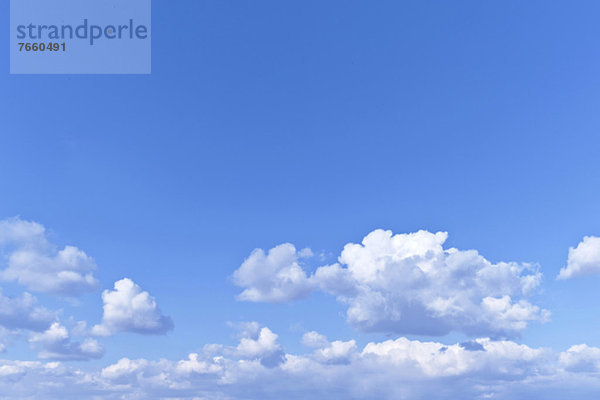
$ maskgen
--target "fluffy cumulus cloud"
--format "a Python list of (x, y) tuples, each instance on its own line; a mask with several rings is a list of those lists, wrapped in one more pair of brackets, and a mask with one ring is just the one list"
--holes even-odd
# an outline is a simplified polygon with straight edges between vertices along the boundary
[(299, 264), (299, 258), (312, 255), (311, 250), (305, 249), (298, 252), (292, 244), (282, 244), (270, 250), (266, 253), (261, 249), (254, 250), (251, 254), (234, 273), (233, 278), (235, 284), (246, 289), (237, 297), (241, 300), (257, 302), (283, 302), (298, 299), (306, 296), (311, 289), (305, 272)]
[(278, 336), (267, 327), (261, 327), (257, 322), (242, 323), (233, 326), (239, 330), (239, 344), (236, 346), (227, 346), (216, 344), (206, 345), (203, 349), (204, 354), (210, 354), (214, 356), (218, 356), (223, 355), (233, 359), (255, 361), (266, 367), (274, 367), (280, 364), (284, 359), (284, 353), (282, 347), (278, 341)]
[(234, 274), (235, 283), (245, 288), (239, 299), (255, 301), (283, 301), (297, 299), (316, 289), (332, 294), (347, 306), (347, 321), (360, 330), (391, 332), (406, 334), (444, 335), (452, 331), (458, 331), (473, 335), (488, 335), (494, 337), (515, 337), (533, 321), (545, 322), (549, 317), (549, 312), (531, 303), (527, 299), (540, 284), (542, 276), (537, 267), (531, 264), (510, 262), (491, 263), (474, 250), (464, 251), (442, 247), (448, 237), (445, 232), (431, 233), (426, 231), (393, 235), (391, 231), (377, 230), (367, 235), (360, 244), (350, 243), (345, 246), (336, 264), (320, 267), (309, 277), (298, 263), (298, 254), (292, 245), (283, 245), (270, 250), (267, 256), (263, 250), (256, 250)]
[(280, 363), (283, 358), (283, 352), (281, 347), (277, 341), (278, 336), (266, 327), (262, 327), (254, 336), (242, 338), (239, 344), (235, 349), (233, 354), (245, 359), (258, 359), (264, 366), (274, 366)]
[(49, 240), (48, 234), (42, 225), (17, 218), (12, 218), (0, 221), (0, 254), (4, 255), (0, 262), (0, 278), (5, 281), (15, 281), (32, 291), (72, 296), (76, 296), (86, 292), (96, 290), (99, 285), (93, 274), (96, 268), (94, 261), (80, 249), (70, 246), (59, 248)]
[(102, 295), (103, 304), (103, 315), (101, 324), (94, 326), (91, 331), (93, 335), (104, 336), (108, 336), (120, 332), (131, 332), (149, 335), (164, 334), (173, 328), (173, 324), (171, 318), (163, 315), (155, 299), (148, 292), (144, 291), (136, 284), (131, 280), (126, 278), (114, 283), (114, 290), (105, 290)]
[(558, 276), (558, 279), (567, 279), (580, 276), (599, 275), (600, 273), (600, 237), (586, 236), (578, 245), (576, 248), (570, 248), (568, 256), (567, 266), (562, 268)]
[[(0, 361), (0, 398), (45, 399), (93, 398), (102, 399), (156, 399), (173, 398), (190, 400), (203, 399), (343, 399), (455, 399), (459, 398), (488, 399), (542, 398), (552, 400), (576, 397), (590, 399), (600, 390), (600, 349), (582, 345), (573, 347), (560, 354), (547, 349), (535, 348), (505, 340), (475, 339), (469, 345), (419, 341), (402, 338), (380, 342), (371, 342), (359, 348), (354, 341), (330, 341), (315, 331), (304, 335), (302, 342), (313, 349), (307, 354), (284, 354), (271, 329), (254, 324), (243, 332), (237, 345), (206, 345), (200, 353), (192, 353), (183, 360), (153, 360), (124, 358), (99, 370), (85, 371), (58, 363)], [(280, 361), (266, 366), (261, 357), (275, 350), (281, 353)]]
[(39, 306), (36, 298), (30, 294), (25, 293), (17, 297), (11, 297), (5, 296), (0, 292), (0, 326), (10, 330), (21, 329), (25, 329), (35, 331), (42, 331), (48, 328), (55, 318), (56, 314), (43, 307)]
[(326, 336), (322, 335), (315, 331), (311, 331), (304, 334), (301, 342), (304, 346), (312, 348), (321, 348), (327, 346), (329, 343)]
[(567, 370), (577, 372), (589, 372), (596, 373), (600, 372), (600, 348), (593, 347), (583, 344), (570, 347), (566, 352), (561, 353), (560, 358), (560, 364)]
[[(305, 350), (294, 354), (286, 352), (274, 330), (254, 322), (235, 324), (237, 340), (227, 344), (207, 344), (182, 359), (155, 360), (123, 358), (109, 365), (84, 367), (63, 361), (80, 361), (101, 358), (105, 349), (93, 336), (106, 336), (121, 332), (162, 335), (174, 327), (170, 317), (163, 315), (154, 297), (131, 280), (124, 278), (102, 293), (103, 314), (101, 323), (88, 330), (86, 323), (69, 319), (66, 327), (58, 321), (58, 314), (39, 306), (34, 296), (27, 293), (14, 298), (0, 294), (0, 353), (12, 335), (28, 336), (30, 345), (42, 362), (0, 360), (0, 399), (98, 399), (107, 400), (140, 399), (218, 400), (233, 399), (411, 399), (530, 399), (596, 398), (600, 390), (600, 349), (580, 343), (561, 352), (528, 346), (511, 340), (532, 322), (548, 320), (548, 312), (530, 302), (542, 278), (535, 265), (511, 262), (491, 262), (472, 249), (465, 251), (444, 247), (448, 234), (425, 232), (394, 235), (389, 231), (377, 230), (367, 235), (360, 243), (347, 243), (335, 264), (322, 266), (309, 274), (303, 267), (303, 259), (314, 255), (309, 249), (298, 250), (291, 244), (283, 244), (268, 251), (254, 250), (233, 275), (234, 283), (243, 288), (239, 300), (276, 303), (300, 299), (317, 290), (333, 295), (346, 306), (346, 320), (359, 330), (411, 334), (443, 335), (454, 330), (472, 337), (460, 343), (412, 340), (401, 336), (389, 340), (360, 343), (353, 339), (331, 340), (317, 331), (305, 332), (300, 341)], [(73, 295), (93, 288), (93, 261), (77, 248), (59, 250), (51, 244), (44, 229), (40, 224), (14, 219), (0, 222), (1, 278), (20, 282), (32, 290)], [(594, 238), (586, 238), (570, 255), (564, 278), (590, 272), (596, 252)], [(39, 279), (47, 275), (50, 282), (27, 283), (33, 274)]]
[(346, 364), (351, 362), (352, 357), (356, 354), (357, 346), (355, 340), (343, 341), (335, 341), (330, 343), (325, 336), (313, 331), (303, 334), (302, 340), (302, 344), (316, 349), (313, 355), (315, 359), (325, 364)]
[(81, 342), (75, 342), (71, 340), (68, 330), (58, 322), (54, 322), (49, 329), (41, 333), (37, 333), (31, 336), (30, 343), (34, 349), (39, 351), (38, 356), (40, 359), (51, 360), (76, 360), (80, 361), (85, 360), (101, 358), (104, 353), (104, 348), (95, 339), (87, 338)]

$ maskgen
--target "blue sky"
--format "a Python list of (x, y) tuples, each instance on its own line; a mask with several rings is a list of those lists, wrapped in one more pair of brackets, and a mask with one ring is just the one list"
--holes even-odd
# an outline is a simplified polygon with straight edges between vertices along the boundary
[[(481, 338), (504, 339), (536, 349), (551, 349), (556, 359), (574, 345), (600, 347), (597, 278), (600, 251), (592, 241), (585, 263), (573, 255), (572, 263), (585, 277), (557, 280), (558, 272), (567, 265), (570, 248), (599, 233), (600, 160), (598, 156), (600, 119), (599, 3), (590, 1), (460, 2), (384, 1), (178, 1), (153, 1), (151, 76), (8, 75), (8, 50), (0, 56), (6, 72), (0, 75), (0, 219), (11, 225), (30, 220), (47, 230), (22, 242), (5, 240), (0, 267), (5, 271), (15, 246), (50, 254), (71, 244), (93, 259), (97, 284), (79, 296), (57, 294), (5, 277), (0, 286), (5, 297), (16, 298), (29, 291), (65, 327), (74, 341), (94, 340), (105, 349), (83, 362), (61, 361), (62, 367), (93, 374), (121, 360), (183, 360), (212, 342), (224, 345), (221, 355), (237, 362), (245, 356), (232, 350), (244, 336), (260, 342), (260, 328), (239, 325), (254, 321), (278, 335), (277, 342), (285, 354), (313, 354), (302, 342), (302, 336), (315, 330), (332, 341), (355, 341), (359, 352), (368, 344), (400, 339), (449, 345)], [(534, 291), (522, 298), (538, 309), (525, 327), (504, 338), (487, 321), (479, 334), (470, 334), (457, 322), (441, 337), (403, 331), (403, 318), (391, 329), (362, 330), (346, 318), (350, 303), (335, 299), (344, 294), (311, 280), (305, 297), (293, 295), (299, 286), (283, 285), (287, 301), (241, 301), (237, 296), (255, 283), (263, 288), (279, 284), (268, 275), (252, 284), (236, 284), (234, 273), (257, 247), (266, 251), (284, 243), (311, 249), (315, 256), (272, 266), (285, 270), (297, 261), (309, 280), (320, 266), (335, 264), (347, 243), (357, 243), (377, 228), (400, 234), (420, 231), (449, 232), (444, 248), (473, 249), (491, 262), (535, 263), (543, 276)], [(123, 321), (109, 327), (110, 335), (97, 335), (89, 330), (103, 319), (103, 292), (125, 277), (130, 279), (159, 304), (147, 315), (172, 318), (173, 330), (140, 333)], [(11, 334), (1, 358), (8, 363), (39, 359), (41, 349), (33, 337), (42, 333), (20, 328)], [(222, 390), (209, 385), (194, 393), (160, 392), (155, 398), (266, 398), (246, 388), (258, 383), (241, 379)], [(409, 393), (352, 392), (339, 398), (417, 398), (429, 386), (424, 383)], [(493, 392), (501, 399), (550, 392), (549, 385), (525, 386), (513, 378), (514, 392)], [(587, 373), (581, 395), (589, 399), (600, 386), (597, 369)], [(273, 388), (274, 398), (292, 390), (282, 377)], [(76, 340), (72, 321), (87, 321), (87, 330)], [(334, 398), (339, 392), (324, 386), (316, 398)], [(391, 306), (405, 312), (403, 302), (391, 295)], [(61, 398), (65, 393), (38, 393), (41, 398)], [(0, 42), (9, 44), (8, 29), (0, 31)], [(131, 390), (149, 394), (139, 381)], [(0, 5), (0, 12), (8, 17), (8, 3)], [(585, 378), (561, 375), (561, 382)], [(570, 374), (564, 355), (561, 373)], [(539, 309), (552, 314), (543, 323)], [(254, 274), (267, 264), (258, 260)], [(126, 395), (112, 391), (101, 398)], [(588, 362), (600, 368), (600, 357)], [(40, 238), (56, 246), (48, 250)]]

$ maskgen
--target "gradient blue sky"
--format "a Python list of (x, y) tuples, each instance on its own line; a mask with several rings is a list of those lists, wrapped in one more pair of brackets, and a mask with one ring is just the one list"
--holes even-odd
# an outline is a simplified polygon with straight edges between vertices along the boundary
[[(300, 337), (313, 329), (332, 339), (355, 339), (360, 346), (400, 336), (388, 332), (362, 333), (345, 322), (345, 306), (324, 293), (314, 292), (307, 299), (278, 305), (238, 301), (231, 276), (254, 248), (269, 249), (286, 241), (324, 255), (324, 260), (310, 259), (307, 270), (335, 261), (346, 242), (358, 242), (377, 227), (402, 233), (420, 230), (449, 232), (448, 247), (475, 249), (490, 261), (539, 262), (544, 278), (531, 302), (552, 312), (551, 322), (531, 324), (516, 342), (563, 351), (575, 344), (600, 345), (599, 277), (556, 281), (559, 270), (566, 265), (569, 247), (574, 247), (587, 235), (600, 235), (600, 112), (600, 4), (595, 1), (292, 1), (153, 1), (152, 76), (9, 76), (8, 29), (1, 30), (0, 119), (0, 219), (18, 216), (45, 225), (57, 245), (75, 245), (95, 259), (101, 290), (110, 289), (115, 281), (128, 276), (155, 298), (164, 314), (172, 318), (175, 329), (166, 335), (146, 336), (124, 333), (101, 340), (107, 351), (102, 359), (75, 365), (85, 370), (107, 366), (123, 357), (180, 360), (207, 343), (237, 343), (229, 322), (258, 321), (277, 333), (286, 352), (301, 352)], [(93, 325), (103, 318), (100, 290), (83, 296), (75, 303), (44, 293), (34, 294), (44, 306)], [(8, 348), (1, 359), (36, 360), (25, 339)], [(456, 332), (444, 337), (407, 336), (451, 344), (468, 337)], [(3, 294), (18, 296), (24, 287), (2, 282)], [(0, 14), (8, 16), (9, 2), (2, 2)]]

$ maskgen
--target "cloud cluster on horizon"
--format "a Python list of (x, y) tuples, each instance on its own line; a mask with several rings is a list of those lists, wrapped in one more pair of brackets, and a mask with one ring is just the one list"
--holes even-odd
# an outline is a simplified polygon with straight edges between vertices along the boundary
[[(364, 398), (425, 399), (487, 398), (502, 399), (529, 398), (564, 399), (565, 395), (590, 397), (600, 389), (600, 349), (582, 345), (574, 346), (563, 352), (556, 353), (549, 349), (535, 348), (509, 341), (494, 341), (484, 338), (475, 339), (471, 344), (460, 343), (451, 345), (400, 338), (381, 342), (372, 342), (359, 349), (352, 340), (331, 342), (317, 332), (305, 333), (302, 342), (312, 348), (312, 352), (297, 355), (283, 353), (274, 333), (268, 328), (251, 322), (236, 346), (206, 345), (199, 353), (191, 353), (186, 359), (175, 361), (163, 359), (156, 361), (126, 358), (95, 372), (87, 372), (58, 363), (0, 361), (0, 386), (4, 397), (63, 399), (86, 397), (108, 399), (138, 398), (151, 399), (173, 398), (184, 399), (282, 399), (326, 398), (331, 399)], [(264, 363), (274, 354), (279, 355), (270, 362)]]
[[(374, 230), (359, 243), (347, 243), (335, 264), (321, 266), (311, 273), (305, 269), (303, 260), (314, 255), (310, 249), (297, 250), (292, 244), (283, 244), (267, 251), (256, 248), (233, 274), (233, 282), (243, 289), (237, 299), (253, 302), (281, 303), (302, 299), (317, 290), (332, 295), (346, 307), (346, 321), (360, 331), (438, 336), (457, 331), (470, 337), (466, 341), (449, 345), (435, 341), (411, 340), (403, 336), (359, 346), (354, 339), (331, 341), (317, 331), (305, 332), (300, 341), (307, 351), (297, 354), (288, 353), (273, 330), (256, 322), (233, 324), (239, 332), (237, 345), (209, 344), (182, 360), (123, 359), (98, 370), (84, 370), (61, 362), (100, 359), (105, 351), (99, 337), (128, 332), (146, 335), (162, 335), (173, 329), (173, 320), (162, 312), (155, 298), (128, 277), (114, 283), (114, 288), (102, 291), (103, 320), (89, 329), (86, 321), (62, 320), (61, 312), (47, 309), (28, 291), (13, 297), (0, 293), (0, 352), (17, 339), (25, 339), (41, 361), (0, 361), (0, 400), (11, 398), (76, 399), (83, 397), (108, 399), (141, 398), (155, 400), (170, 398), (189, 400), (320, 398), (454, 399), (458, 398), (489, 399), (541, 398), (556, 400), (568, 397), (591, 398), (600, 391), (600, 348), (578, 343), (563, 351), (528, 346), (511, 341), (533, 322), (547, 322), (550, 314), (530, 300), (541, 285), (542, 275), (537, 264), (506, 262), (492, 263), (474, 250), (444, 248), (448, 233), (423, 231), (394, 235), (391, 231)], [(74, 246), (59, 247), (52, 243), (43, 225), (14, 218), (0, 221), (0, 280), (15, 282), (31, 291), (69, 299), (99, 288), (94, 260)], [(569, 252), (567, 266), (560, 271), (560, 279), (600, 273), (600, 238), (589, 236)]]
[(375, 230), (366, 236), (360, 244), (350, 243), (345, 246), (336, 264), (320, 267), (310, 277), (300, 265), (298, 252), (292, 244), (283, 244), (266, 252), (261, 249), (254, 250), (233, 275), (235, 284), (244, 288), (239, 300), (259, 302), (280, 302), (296, 300), (306, 296), (313, 290), (320, 290), (336, 296), (339, 301), (347, 305), (347, 322), (360, 330), (441, 336), (453, 331), (474, 335), (483, 335), (495, 337), (517, 337), (532, 321), (547, 322), (550, 312), (528, 302), (526, 298), (534, 292), (541, 282), (542, 275), (536, 265), (510, 262), (491, 263), (474, 250), (463, 251), (452, 248), (444, 249), (447, 233), (421, 231), (414, 233), (393, 235), (391, 231)]

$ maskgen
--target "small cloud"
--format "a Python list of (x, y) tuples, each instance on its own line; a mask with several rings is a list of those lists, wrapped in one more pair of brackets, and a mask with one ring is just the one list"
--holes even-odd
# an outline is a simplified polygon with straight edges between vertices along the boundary
[(557, 278), (561, 280), (584, 276), (596, 275), (600, 275), (600, 237), (586, 236), (578, 245), (576, 248), (570, 248), (566, 267), (562, 268)]
[(20, 296), (16, 297), (8, 297), (3, 295), (0, 290), (0, 326), (10, 329), (25, 329), (35, 331), (42, 331), (48, 328), (53, 320), (56, 318), (56, 313), (38, 305), (37, 298), (28, 293), (24, 293)]
[(39, 350), (38, 358), (48, 360), (60, 360), (81, 361), (101, 358), (104, 353), (104, 347), (93, 338), (87, 338), (81, 342), (74, 342), (70, 340), (70, 336), (68, 330), (58, 322), (54, 322), (46, 332), (33, 334), (29, 341), (32, 347)]
[(267, 302), (272, 303), (285, 302), (305, 297), (311, 292), (311, 286), (306, 274), (298, 262), (300, 255), (294, 246), (288, 243), (273, 248), (266, 253), (261, 249), (255, 249), (250, 255), (233, 274), (233, 280), (236, 285), (244, 288), (243, 292), (238, 296), (239, 300), (255, 302)]
[(38, 223), (22, 220), (17, 217), (0, 221), (0, 249), (7, 254), (7, 264), (5, 269), (0, 271), (0, 279), (7, 281), (15, 281), (32, 291), (69, 296), (77, 296), (84, 293), (97, 290), (98, 282), (92, 273), (97, 269), (94, 260), (81, 250), (73, 246), (66, 246), (62, 249), (51, 243), (44, 227)]
[(170, 317), (162, 315), (161, 311), (154, 298), (148, 292), (144, 291), (136, 284), (131, 280), (126, 278), (119, 281), (115, 282), (113, 291), (105, 290), (102, 295), (104, 313), (103, 314), (102, 323), (93, 327), (91, 333), (98, 336), (108, 336), (120, 332), (130, 332), (148, 335), (157, 335), (164, 334), (173, 328), (173, 323)]
[(226, 346), (219, 344), (209, 344), (204, 347), (204, 352), (210, 354), (224, 355), (241, 360), (256, 360), (269, 369), (275, 367), (283, 362), (285, 355), (281, 346), (278, 341), (278, 335), (272, 332), (268, 327), (264, 327), (256, 322), (242, 322), (244, 323), (228, 324), (232, 327), (238, 330), (239, 342), (237, 346)]
[(313, 252), (309, 247), (301, 249), (298, 253), (298, 257), (301, 258), (309, 258), (314, 256), (314, 254)]
[(311, 348), (323, 348), (329, 346), (329, 342), (325, 336), (315, 331), (311, 331), (304, 334), (301, 341), (302, 345)]

